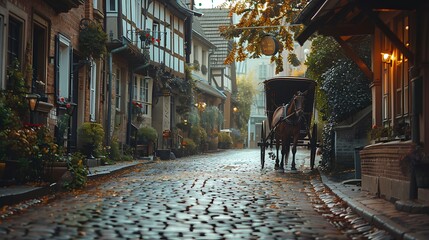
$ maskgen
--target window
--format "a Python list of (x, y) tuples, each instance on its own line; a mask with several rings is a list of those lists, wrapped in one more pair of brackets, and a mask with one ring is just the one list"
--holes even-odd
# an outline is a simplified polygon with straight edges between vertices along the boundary
[(264, 65), (259, 65), (259, 79), (262, 80), (266, 79), (267, 77), (267, 65), (266, 65), (262, 64)]
[[(396, 57), (394, 62), (395, 78), (395, 86), (396, 90), (395, 103), (395, 108), (396, 116), (400, 118), (403, 117), (409, 113), (409, 93), (408, 95), (409, 89), (408, 87), (409, 83), (408, 69), (409, 67), (408, 60), (397, 49), (394, 54)], [(408, 17), (401, 17), (397, 19), (396, 25), (396, 29), (397, 35), (406, 46), (408, 46), (409, 38), (409, 26)]]
[(121, 75), (120, 69), (116, 69), (116, 73), (115, 90), (115, 105), (117, 110), (120, 111), (121, 111), (121, 105), (120, 107), (121, 101), (121, 84), (120, 73)]
[(155, 40), (158, 39), (159, 39), (159, 27), (158, 27), (159, 25), (155, 23), (153, 25), (152, 31), (152, 35)]
[(58, 47), (58, 55), (57, 57), (59, 70), (58, 68), (58, 84), (58, 88), (59, 92), (58, 93), (59, 97), (63, 97), (68, 100), (69, 100), (70, 94), (70, 76), (71, 68), (70, 70), (71, 46), (71, 41), (62, 35), (59, 35), (58, 42), (59, 40)]
[(47, 48), (47, 22), (36, 15), (35, 14), (34, 19), (39, 21), (33, 23), (33, 53), (32, 68), (33, 72), (32, 83), (32, 91), (42, 96), (46, 95), (45, 94), (46, 78), (46, 70)]
[(96, 89), (96, 85), (97, 81), (96, 82), (97, 70), (97, 66), (95, 61), (91, 61), (91, 70), (90, 89), (90, 101), (89, 105), (90, 111), (90, 121), (93, 122), (96, 120), (96, 93), (97, 93)]
[(149, 79), (145, 78), (140, 80), (140, 86), (141, 96), (140, 94), (141, 99), (140, 100), (143, 104), (143, 108), (142, 110), (143, 114), (148, 114), (149, 98)]
[(116, 12), (117, 10), (117, 1), (119, 0), (108, 0), (107, 3), (107, 11), (110, 12)]
[(12, 17), (9, 17), (8, 39), (8, 46), (7, 65), (10, 66), (16, 58), (21, 64), (22, 43), (22, 39), (23, 23), (20, 21)]
[(202, 62), (201, 60), (202, 65), (206, 65), (207, 67), (207, 51), (203, 50), (202, 53)]
[(137, 89), (138, 91), (138, 77), (136, 76), (134, 76), (133, 92), (133, 100), (137, 100), (139, 99)]

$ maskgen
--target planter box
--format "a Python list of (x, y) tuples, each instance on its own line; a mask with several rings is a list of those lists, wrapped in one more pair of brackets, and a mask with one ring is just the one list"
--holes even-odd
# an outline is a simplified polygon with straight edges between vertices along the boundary
[(93, 167), (100, 166), (101, 164), (101, 159), (99, 158), (88, 158), (86, 159), (85, 160), (85, 165), (88, 167)]
[(162, 150), (157, 150), (156, 152), (156, 156), (160, 158), (162, 160), (169, 160), (171, 156), (171, 150), (169, 149), (160, 149)]
[(68, 171), (67, 164), (66, 162), (55, 162), (47, 166), (45, 166), (44, 171), (44, 179), (47, 181), (51, 182), (55, 182), (61, 179), (64, 174)]

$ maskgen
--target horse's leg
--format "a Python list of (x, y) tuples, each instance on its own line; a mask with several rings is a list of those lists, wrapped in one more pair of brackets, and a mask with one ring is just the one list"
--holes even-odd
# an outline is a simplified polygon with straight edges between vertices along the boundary
[(294, 134), (293, 141), (293, 145), (292, 150), (293, 156), (291, 169), (294, 170), (296, 170), (295, 160), (295, 156), (297, 149), (297, 145), (299, 133), (299, 130), (298, 132)]
[(286, 133), (282, 138), (282, 158), (280, 166), (281, 169), (285, 169), (284, 168), (287, 163), (287, 161), (290, 149), (290, 137), (289, 139)]
[(278, 140), (279, 138), (276, 134), (275, 140), (276, 138), (276, 157), (275, 166), (275, 170), (279, 169), (279, 155), (280, 141)]

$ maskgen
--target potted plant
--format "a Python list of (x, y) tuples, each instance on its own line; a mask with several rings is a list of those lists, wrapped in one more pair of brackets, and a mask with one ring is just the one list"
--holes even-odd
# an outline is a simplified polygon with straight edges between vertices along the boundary
[(101, 124), (89, 122), (84, 122), (78, 129), (78, 144), (79, 150), (83, 152), (89, 159), (93, 159), (94, 155), (98, 155), (101, 150), (104, 137), (104, 130)]
[(107, 35), (100, 24), (91, 21), (85, 25), (81, 30), (79, 34), (79, 50), (85, 58), (93, 58), (98, 59), (102, 55), (106, 53), (106, 49)]
[(158, 137), (158, 135), (157, 130), (150, 126), (143, 126), (139, 128), (137, 134), (137, 145), (143, 145), (147, 150), (147, 154), (153, 153), (154, 149), (154, 145)]
[(232, 139), (228, 132), (220, 132), (218, 136), (218, 147), (222, 149), (230, 149), (232, 145)]

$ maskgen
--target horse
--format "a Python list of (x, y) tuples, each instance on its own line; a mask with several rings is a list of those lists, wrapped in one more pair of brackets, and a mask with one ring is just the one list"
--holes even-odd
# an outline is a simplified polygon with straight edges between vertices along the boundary
[[(295, 161), (295, 157), (298, 139), (299, 137), (301, 126), (305, 120), (304, 113), (304, 104), (305, 98), (307, 91), (303, 92), (297, 91), (288, 104), (276, 108), (273, 115), (272, 124), (274, 133), (271, 139), (272, 141), (275, 136), (276, 142), (276, 157), (275, 170), (284, 170), (284, 166), (287, 165), (287, 162), (290, 150), (291, 140), (293, 137), (293, 145), (292, 149), (293, 157), (291, 168), (292, 170), (296, 170)], [(282, 147), (281, 151), (282, 155), (281, 160), (279, 166), (279, 155), (280, 141), (281, 139)]]

